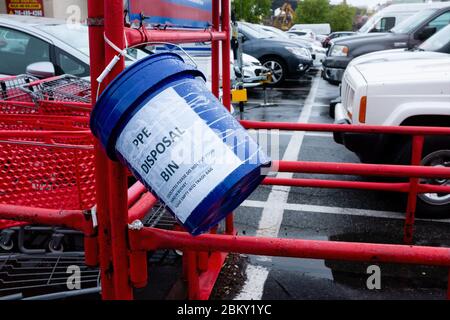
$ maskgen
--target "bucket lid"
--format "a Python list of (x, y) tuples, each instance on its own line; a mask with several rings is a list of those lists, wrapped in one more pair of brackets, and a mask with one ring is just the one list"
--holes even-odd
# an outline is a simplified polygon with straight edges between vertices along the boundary
[(135, 109), (129, 107), (134, 105), (136, 101), (144, 95), (151, 94), (151, 89), (173, 75), (188, 74), (195, 77), (201, 77), (206, 80), (205, 76), (195, 66), (185, 63), (182, 57), (174, 53), (159, 53), (147, 57), (138, 61), (123, 71), (108, 85), (99, 98), (91, 113), (90, 126), (93, 133), (100, 141), (102, 146), (106, 151), (108, 155), (111, 159), (116, 159), (115, 152), (115, 141), (120, 132), (118, 132), (118, 128), (123, 120)]

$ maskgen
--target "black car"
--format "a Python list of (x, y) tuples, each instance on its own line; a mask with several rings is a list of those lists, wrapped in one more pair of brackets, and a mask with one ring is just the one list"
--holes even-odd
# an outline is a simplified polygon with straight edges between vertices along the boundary
[(356, 32), (348, 31), (343, 31), (339, 32), (334, 32), (327, 36), (323, 42), (322, 44), (324, 48), (328, 48), (330, 45), (331, 40), (333, 40), (344, 37), (356, 35)]
[(238, 23), (239, 31), (243, 41), (243, 52), (257, 58), (267, 68), (272, 72), (272, 85), (276, 86), (282, 83), (285, 79), (298, 78), (304, 74), (313, 64), (313, 60), (310, 51), (296, 43), (287, 39), (278, 39), (267, 33), (261, 30), (256, 30), (246, 23)]
[(341, 39), (337, 39), (327, 53), (327, 57), (323, 63), (324, 68), (323, 77), (332, 84), (340, 84), (344, 71), (353, 58), (372, 52), (391, 49), (412, 48), (418, 45), (446, 26), (450, 23), (450, 5), (439, 8), (431, 8), (421, 11), (398, 25), (388, 33), (374, 33), (358, 36), (353, 36)]

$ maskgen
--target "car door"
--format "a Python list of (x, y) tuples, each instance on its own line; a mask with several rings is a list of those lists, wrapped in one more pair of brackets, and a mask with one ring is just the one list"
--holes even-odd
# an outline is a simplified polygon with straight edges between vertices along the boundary
[(48, 42), (40, 38), (21, 31), (4, 26), (0, 26), (0, 75), (13, 75), (24, 74), (28, 65), (37, 62), (52, 61), (52, 45)]
[[(425, 24), (418, 29), (412, 36), (410, 41), (411, 43), (411, 47), (415, 46), (420, 44), (428, 38), (435, 33), (439, 31), (449, 24), (450, 24), (450, 10), (448, 10), (431, 19)], [(422, 36), (427, 30), (432, 32), (425, 40)]]
[(239, 32), (239, 36), (241, 37), (242, 41), (242, 48), (243, 52), (252, 56), (255, 56), (255, 50), (254, 41), (256, 40), (251, 39), (251, 37), (243, 31), (241, 29)]

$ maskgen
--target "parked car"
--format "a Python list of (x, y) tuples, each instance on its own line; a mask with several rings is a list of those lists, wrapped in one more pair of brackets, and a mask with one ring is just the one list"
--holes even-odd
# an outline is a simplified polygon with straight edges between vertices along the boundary
[[(208, 86), (211, 84), (212, 78), (212, 64), (211, 47), (210, 43), (192, 43), (190, 44), (181, 44), (179, 47), (174, 45), (166, 45), (150, 46), (146, 47), (146, 50), (154, 53), (169, 52), (173, 52), (178, 54), (183, 57), (184, 60), (189, 62), (192, 57), (199, 70), (205, 74)], [(262, 65), (259, 60), (247, 54), (243, 53), (242, 57), (243, 69), (243, 86), (247, 88), (254, 87), (261, 85), (262, 81), (266, 81), (269, 70)], [(239, 71), (234, 64), (235, 59), (233, 51), (231, 49), (230, 56), (231, 83), (233, 87), (237, 84), (237, 74)]]
[(399, 48), (412, 48), (421, 43), (443, 28), (450, 23), (450, 5), (445, 3), (437, 3), (435, 4), (430, 4), (430, 8), (421, 11), (398, 25), (388, 33), (374, 33), (363, 35), (342, 38), (335, 41), (333, 45), (329, 50), (323, 64), (324, 68), (323, 77), (331, 83), (336, 84), (340, 83), (344, 72), (350, 61), (357, 57), (371, 52)]
[[(16, 75), (25, 73), (28, 65), (37, 62), (51, 62), (54, 67), (56, 75), (69, 74), (81, 77), (88, 77), (90, 73), (89, 62), (89, 52), (88, 29), (85, 25), (70, 26), (63, 20), (48, 18), (13, 15), (0, 15), (0, 62), (0, 75)], [(130, 49), (129, 54), (137, 59), (145, 58), (149, 53), (139, 49)], [(127, 64), (133, 63), (131, 60), (127, 60)]]
[(289, 31), (290, 32), (308, 29), (309, 30), (318, 35), (329, 35), (331, 32), (331, 27), (329, 23), (324, 23), (320, 24), (296, 24), (291, 27)]
[[(374, 53), (355, 59), (349, 66), (344, 75), (341, 91), (342, 103), (336, 104), (335, 119), (336, 124), (403, 126), (437, 126), (450, 127), (450, 25), (413, 51), (395, 50)], [(334, 133), (335, 141), (346, 146), (350, 150), (356, 153), (362, 162), (396, 164), (408, 164), (411, 158), (411, 138), (403, 136), (350, 133)], [(450, 167), (450, 137), (436, 136), (425, 138), (424, 149), (422, 156), (422, 165)], [(417, 209), (418, 215), (439, 217), (450, 216), (450, 194), (429, 193), (418, 196)], [(449, 185), (450, 181), (443, 179), (425, 179), (426, 183), (437, 185)]]
[(326, 50), (323, 48), (309, 41), (307, 41), (295, 35), (287, 33), (277, 28), (271, 26), (255, 25), (258, 29), (258, 27), (267, 32), (271, 34), (275, 37), (279, 37), (282, 39), (287, 39), (293, 41), (303, 47), (309, 50), (311, 54), (314, 61), (313, 66), (315, 68), (321, 68), (323, 61), (326, 56)]
[[(37, 62), (52, 62), (56, 75), (69, 74), (81, 77), (90, 77), (88, 28), (84, 25), (68, 25), (65, 21), (56, 19), (14, 15), (0, 15), (0, 62), (0, 76), (24, 74), (28, 65)], [(249, 87), (260, 83), (261, 77), (267, 70), (260, 64), (258, 60), (248, 55), (244, 55), (244, 78)], [(202, 72), (204, 72), (209, 82), (211, 78), (211, 54), (206, 51), (194, 51), (194, 59)], [(154, 53), (148, 46), (138, 49), (128, 49), (128, 55), (138, 60)], [(126, 66), (132, 64), (134, 60), (126, 59)], [(233, 66), (231, 74), (232, 80), (236, 79)]]
[(358, 31), (358, 33), (388, 32), (394, 27), (413, 15), (425, 9), (433, 7), (436, 4), (432, 3), (409, 3), (407, 4), (393, 4), (386, 7), (381, 10), (371, 17), (367, 21)]
[[(432, 57), (432, 52), (442, 53), (446, 53), (450, 54), (450, 25), (449, 25), (418, 46), (410, 49), (396, 49), (373, 52), (356, 58), (351, 61), (348, 67), (355, 65), (371, 63), (373, 62), (402, 60), (421, 57), (428, 58)], [(342, 101), (340, 97), (330, 104), (330, 109), (329, 113), (332, 118), (334, 118), (336, 105)], [(427, 52), (427, 54), (423, 54), (423, 52)]]
[(316, 34), (310, 29), (301, 29), (297, 30), (287, 31), (288, 35), (289, 34), (295, 35), (304, 39), (310, 41), (314, 42), (317, 41), (316, 36)]
[(334, 32), (332, 33), (328, 36), (325, 39), (322, 43), (323, 47), (325, 48), (329, 48), (330, 46), (330, 42), (335, 39), (337, 39), (343, 37), (351, 36), (356, 34), (356, 32), (346, 31), (343, 31), (339, 32)]
[(277, 39), (272, 37), (272, 35), (262, 30), (256, 30), (251, 24), (239, 22), (238, 26), (240, 35), (242, 36), (244, 53), (250, 54), (259, 60), (266, 67), (271, 70), (272, 76), (271, 84), (274, 86), (281, 84), (285, 79), (292, 78), (297, 78), (303, 75), (313, 64), (312, 56), (309, 50), (288, 39)]

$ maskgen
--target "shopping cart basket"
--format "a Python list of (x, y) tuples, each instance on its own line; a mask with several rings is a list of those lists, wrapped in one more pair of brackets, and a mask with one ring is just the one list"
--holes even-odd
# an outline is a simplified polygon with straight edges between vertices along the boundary
[(65, 75), (41, 80), (25, 75), (6, 78), (0, 80), (1, 95), (0, 96), (0, 114), (43, 114), (64, 115), (89, 116), (91, 109), (91, 93), (90, 82), (70, 75)]
[(92, 208), (95, 203), (95, 187), (94, 164), (93, 139), (88, 132), (63, 132), (57, 133), (49, 131), (31, 132), (20, 135), (18, 131), (0, 131), (0, 203), (14, 205), (41, 208), (69, 210), (83, 210)]

